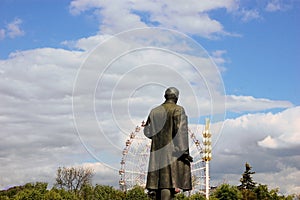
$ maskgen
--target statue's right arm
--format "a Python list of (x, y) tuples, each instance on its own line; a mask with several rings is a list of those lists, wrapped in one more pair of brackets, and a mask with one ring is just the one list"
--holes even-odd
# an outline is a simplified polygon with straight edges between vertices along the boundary
[(151, 127), (150, 122), (150, 117), (148, 117), (146, 122), (144, 126), (144, 134), (147, 138), (152, 139)]

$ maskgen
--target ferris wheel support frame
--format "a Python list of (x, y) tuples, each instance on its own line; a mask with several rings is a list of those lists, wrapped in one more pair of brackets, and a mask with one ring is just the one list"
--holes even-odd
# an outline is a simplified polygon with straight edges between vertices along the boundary
[[(207, 145), (206, 141), (204, 141), (205, 136), (204, 133), (208, 132), (206, 131), (205, 131), (208, 126), (209, 129), (209, 125), (206, 124), (205, 129), (203, 132), (203, 143), (202, 143), (198, 140), (193, 132), (189, 129), (188, 132), (192, 141), (196, 147), (198, 154), (199, 152), (200, 159), (194, 163), (193, 163), (195, 168), (197, 164), (198, 165), (202, 165), (203, 166), (197, 169), (192, 169), (192, 172), (194, 172), (203, 170), (203, 176), (199, 174), (199, 177), (194, 177), (200, 179), (197, 182), (200, 186), (199, 192), (206, 195), (206, 199), (207, 197), (208, 199), (207, 194), (209, 194), (209, 161), (206, 161), (205, 158), (207, 155)], [(124, 192), (128, 190), (130, 186), (127, 184), (128, 180), (126, 180), (126, 173), (133, 173), (130, 171), (126, 170), (126, 159), (131, 146), (135, 139), (138, 133), (140, 132), (141, 128), (140, 126), (136, 126), (135, 131), (131, 132), (129, 136), (129, 139), (126, 140), (125, 145), (126, 145), (122, 152), (121, 167), (119, 171), (119, 175), (121, 176), (119, 183), (120, 189)], [(206, 187), (201, 187), (202, 183)], [(135, 172), (136, 174), (140, 174), (141, 173)], [(144, 172), (140, 175), (145, 175)], [(205, 180), (202, 179), (205, 178)], [(142, 125), (143, 127), (143, 122)]]

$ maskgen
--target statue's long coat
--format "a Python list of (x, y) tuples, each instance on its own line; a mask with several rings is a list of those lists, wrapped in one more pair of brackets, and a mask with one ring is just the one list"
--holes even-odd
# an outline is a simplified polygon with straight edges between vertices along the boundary
[(170, 102), (166, 101), (165, 103), (151, 110), (145, 127), (144, 128), (144, 133), (146, 137), (152, 139), (148, 171), (146, 187), (147, 189), (152, 190), (163, 188), (180, 188), (184, 190), (192, 190), (190, 162), (185, 159), (185, 155), (189, 155), (189, 152), (187, 118), (183, 107), (180, 106), (171, 101)]

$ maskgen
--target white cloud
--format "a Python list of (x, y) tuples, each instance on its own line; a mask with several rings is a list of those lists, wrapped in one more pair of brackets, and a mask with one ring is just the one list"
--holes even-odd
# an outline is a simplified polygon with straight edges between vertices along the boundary
[(290, 5), (289, 4), (285, 4), (287, 3), (286, 1), (276, 0), (272, 0), (268, 2), (265, 8), (265, 10), (269, 12), (284, 11), (290, 8)]
[(5, 30), (4, 29), (0, 29), (0, 40), (3, 40), (5, 37)]
[[(118, 171), (119, 170), (114, 169), (109, 166), (102, 164), (104, 163), (96, 162), (85, 162), (75, 166), (81, 166), (81, 167), (93, 169), (94, 173), (94, 176), (91, 183), (96, 184), (102, 183), (100, 184), (107, 185), (117, 187), (118, 187), (118, 181), (120, 177)], [(119, 165), (116, 167), (120, 167)]]
[(292, 107), (276, 114), (269, 113), (248, 114), (234, 119), (226, 119), (224, 125), (221, 136), (212, 134), (217, 142), (213, 149), (212, 172), (214, 178), (214, 182), (219, 183), (225, 179), (232, 184), (239, 184), (238, 181), (244, 169), (243, 164), (248, 161), (256, 173), (253, 180), (268, 185), (272, 188), (279, 187), (281, 192), (286, 193), (295, 192), (295, 188), (300, 187), (300, 182), (291, 175), (287, 175), (290, 171), (294, 175), (298, 174), (300, 165), (298, 152), (300, 145), (299, 131), (300, 131), (299, 121), (300, 117), (300, 107)]
[[(290, 167), (283, 165), (282, 165), (281, 169), (279, 172), (273, 173), (257, 173), (253, 176), (256, 181), (263, 184), (267, 184), (270, 189), (273, 189), (280, 188), (280, 191), (284, 191), (284, 194), (298, 194), (300, 189), (300, 183), (298, 179), (299, 176), (300, 178), (300, 172), (298, 168), (296, 167)], [(300, 158), (296, 158), (294, 159), (298, 159)]]
[(252, 21), (250, 20), (260, 19), (261, 17), (259, 11), (254, 9), (250, 10), (244, 9), (243, 8), (240, 12), (242, 18), (241, 19), (242, 21), (247, 22)]
[(274, 139), (270, 136), (267, 136), (267, 137), (263, 139), (264, 140), (258, 142), (259, 145), (263, 147), (274, 148), (278, 148), (281, 142), (282, 144), (282, 141), (277, 141), (279, 140)]
[(110, 35), (96, 35), (85, 38), (80, 38), (79, 40), (73, 41), (63, 41), (62, 44), (70, 48), (73, 48), (86, 51), (89, 51), (96, 47), (96, 46), (100, 44), (111, 37), (113, 37)]
[(1, 182), (0, 188), (3, 188), (9, 185), (22, 184), (32, 181), (46, 181), (52, 183), (54, 180), (55, 170), (58, 166), (78, 160), (78, 156), (86, 154), (78, 138), (74, 133), (73, 124), (71, 114), (72, 111), (71, 106), (72, 83), (81, 59), (81, 53), (77, 52), (69, 52), (64, 50), (45, 48), (19, 52), (10, 55), (9, 59), (0, 61), (1, 76), (0, 81), (1, 115), (0, 119), (1, 123), (1, 136), (2, 140), (0, 148), (0, 157), (1, 161), (0, 172), (0, 177), (5, 177)]
[[(129, 0), (121, 1), (117, 0), (112, 4), (107, 1), (81, 0), (73, 0), (70, 5), (70, 11), (72, 14), (77, 15), (91, 10), (99, 20), (99, 29), (102, 34), (114, 34), (134, 28), (141, 28), (150, 26), (169, 28), (184, 32), (188, 34), (196, 35), (212, 39), (220, 36), (221, 35), (238, 37), (239, 34), (233, 33), (226, 31), (221, 21), (212, 17), (209, 12), (225, 9), (227, 14), (231, 14), (239, 17), (244, 22), (248, 22), (254, 20), (263, 19), (258, 9), (250, 9), (243, 6), (243, 2), (235, 0), (230, 0), (220, 1), (222, 0), (211, 1), (205, 0), (200, 3), (196, 0), (190, 0), (182, 2), (178, 0), (174, 1), (144, 1), (146, 0), (136, 1)], [(267, 3), (266, 10), (269, 11), (283, 10), (287, 8), (287, 4), (283, 4), (280, 0), (274, 0)]]
[(266, 110), (274, 108), (288, 108), (293, 106), (292, 102), (286, 101), (273, 100), (262, 98), (255, 98), (251, 96), (243, 96), (231, 95), (227, 95), (226, 98), (226, 110), (228, 111), (240, 113), (246, 111), (253, 111)]
[[(270, 113), (250, 114), (239, 117), (235, 119), (226, 120), (224, 129), (228, 128), (237, 129), (228, 137), (244, 137), (247, 138), (246, 136), (248, 133), (252, 141), (254, 141), (262, 147), (273, 148), (277, 149), (286, 148), (294, 148), (300, 144), (300, 139), (298, 133), (300, 129), (299, 122), (300, 107), (292, 107), (281, 112), (274, 114)], [(274, 138), (279, 139), (274, 142)], [(270, 142), (270, 146), (267, 145), (269, 141)], [(232, 135), (236, 134), (235, 136)], [(266, 142), (259, 142), (264, 141)]]
[(71, 1), (70, 8), (70, 12), (76, 15), (91, 9), (95, 9), (100, 22), (100, 29), (101, 33), (116, 33), (133, 28), (141, 28), (155, 24), (162, 27), (175, 29), (187, 33), (189, 33), (206, 37), (211, 37), (216, 34), (226, 35), (231, 34), (226, 32), (220, 22), (210, 17), (208, 13), (213, 10), (222, 9), (226, 9), (229, 13), (237, 9), (238, 9), (238, 2), (234, 0), (219, 1), (204, 1), (200, 3), (195, 0), (191, 0), (183, 2), (179, 1), (172, 1), (168, 2), (158, 1), (160, 2), (152, 1), (115, 1), (113, 4), (107, 1), (79, 0)]
[(16, 18), (16, 19), (7, 25), (6, 34), (7, 32), (8, 37), (13, 38), (21, 36), (22, 36), (26, 33), (20, 28), (21, 23), (22, 25), (22, 20), (18, 18)]
[(278, 0), (276, 0), (272, 1), (268, 2), (268, 3), (265, 9), (266, 9), (266, 11), (272, 12), (277, 11), (281, 9), (281, 7)]
[(267, 135), (263, 140), (259, 141), (258, 140), (258, 145), (264, 147), (264, 148), (279, 149), (293, 148), (294, 147), (300, 146), (300, 137), (298, 133), (299, 133), (300, 127), (300, 119), (298, 115), (299, 115), (300, 111), (300, 107), (296, 107), (296, 108), (286, 110), (286, 111), (276, 115), (276, 116), (272, 117), (269, 123), (272, 122), (272, 124), (280, 124), (277, 129), (278, 135)]
[(16, 18), (11, 22), (7, 24), (5, 28), (0, 29), (0, 40), (2, 40), (8, 37), (12, 39), (16, 37), (19, 37), (24, 35), (25, 33), (25, 31), (20, 28), (21, 23), (22, 25), (22, 20), (20, 18)]
[(225, 50), (217, 50), (213, 52), (212, 51), (211, 56), (213, 60), (216, 64), (222, 73), (223, 72), (227, 70), (225, 69), (227, 68), (223, 67), (225, 63), (229, 62), (223, 57), (226, 55), (227, 51)]

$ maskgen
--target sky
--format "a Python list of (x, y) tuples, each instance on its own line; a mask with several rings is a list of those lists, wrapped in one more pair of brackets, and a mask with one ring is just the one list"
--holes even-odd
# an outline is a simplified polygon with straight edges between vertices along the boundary
[(149, 1), (117, 0), (113, 1), (91, 0), (26, 0), (0, 0), (0, 132), (0, 189), (29, 182), (44, 181), (54, 184), (56, 169), (61, 166), (89, 166), (95, 169), (94, 183), (118, 186), (120, 162), (125, 142), (130, 132), (146, 118), (151, 108), (163, 102), (163, 92), (169, 86), (176, 86), (180, 91), (179, 104), (184, 107), (189, 118), (189, 126), (200, 140), (205, 117), (211, 118), (211, 129), (213, 136), (213, 159), (211, 163), (211, 185), (226, 183), (238, 185), (246, 161), (253, 167), (255, 181), (273, 188), (280, 188), (281, 193), (290, 194), (300, 191), (300, 159), (300, 122), (299, 67), (300, 61), (299, 30), (300, 0), (227, 0)]

